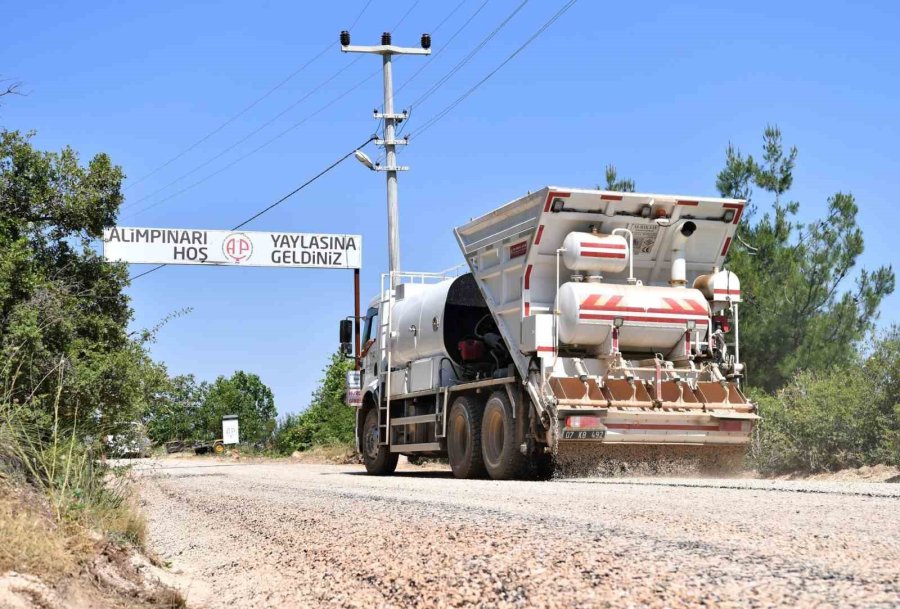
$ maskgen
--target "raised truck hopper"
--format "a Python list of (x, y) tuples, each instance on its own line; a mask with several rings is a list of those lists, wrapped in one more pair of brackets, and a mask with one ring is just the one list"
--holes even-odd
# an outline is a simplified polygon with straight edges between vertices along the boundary
[(739, 389), (743, 370), (739, 357), (740, 280), (723, 266), (745, 204), (743, 200), (544, 187), (454, 229), (459, 244), (546, 433), (546, 444), (581, 442), (739, 446), (748, 444), (756, 410)]

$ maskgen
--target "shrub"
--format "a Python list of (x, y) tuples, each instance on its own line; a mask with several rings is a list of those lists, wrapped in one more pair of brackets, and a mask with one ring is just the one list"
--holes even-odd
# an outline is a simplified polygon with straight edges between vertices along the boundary
[(774, 395), (755, 395), (762, 417), (750, 455), (758, 469), (765, 473), (833, 471), (837, 469), (882, 463), (900, 465), (900, 336), (895, 327), (870, 347), (868, 355), (853, 365), (837, 367), (825, 372), (802, 372), (795, 375), (786, 387)]
[(310, 407), (302, 413), (283, 417), (279, 422), (275, 435), (275, 449), (282, 454), (289, 454), (295, 451), (302, 451), (318, 445), (343, 444), (352, 443), (354, 439), (355, 417), (355, 409), (346, 405), (344, 397), (346, 372), (351, 369), (351, 362), (339, 353), (334, 353), (324, 372), (324, 377), (313, 394)]

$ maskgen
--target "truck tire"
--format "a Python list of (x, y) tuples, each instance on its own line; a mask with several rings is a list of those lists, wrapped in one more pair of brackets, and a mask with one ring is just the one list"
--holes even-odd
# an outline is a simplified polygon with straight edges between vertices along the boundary
[(485, 468), (482, 455), (481, 439), (482, 413), (481, 404), (472, 396), (459, 396), (452, 404), (448, 419), (447, 438), (447, 445), (449, 461), (454, 476), (458, 478), (485, 478)]
[(487, 472), (492, 479), (499, 480), (517, 479), (524, 476), (527, 472), (528, 459), (521, 451), (516, 439), (515, 423), (512, 406), (505, 391), (495, 391), (488, 400), (484, 410), (481, 435), (483, 458)]
[(400, 453), (391, 453), (389, 447), (378, 443), (378, 408), (371, 408), (367, 414), (364, 424), (361, 444), (363, 460), (368, 475), (390, 475), (395, 471)]

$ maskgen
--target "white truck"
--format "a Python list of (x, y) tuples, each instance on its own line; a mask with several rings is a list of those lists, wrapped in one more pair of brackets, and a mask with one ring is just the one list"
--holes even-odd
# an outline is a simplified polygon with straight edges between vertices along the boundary
[(382, 276), (382, 290), (365, 313), (361, 359), (362, 402), (357, 411), (357, 444), (370, 475), (392, 474), (400, 454), (447, 457), (455, 477), (505, 479), (546, 475), (552, 470), (554, 451), (568, 443), (677, 445), (703, 445), (713, 451), (748, 444), (757, 409), (739, 390), (743, 367), (739, 360), (739, 279), (722, 267), (746, 202), (742, 200), (545, 187), (454, 229), (469, 272), (457, 274), (402, 273)]

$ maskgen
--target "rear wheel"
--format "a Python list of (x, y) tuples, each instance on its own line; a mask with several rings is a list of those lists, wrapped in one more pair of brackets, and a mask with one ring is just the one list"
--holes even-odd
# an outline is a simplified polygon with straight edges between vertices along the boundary
[(391, 453), (387, 445), (379, 445), (378, 412), (377, 408), (371, 408), (367, 414), (364, 424), (362, 437), (363, 459), (367, 473), (371, 475), (389, 475), (395, 471), (399, 457), (399, 453)]
[(449, 414), (447, 436), (448, 457), (453, 474), (458, 478), (480, 478), (485, 476), (485, 468), (482, 455), (481, 441), (482, 413), (481, 405), (474, 397), (466, 396), (459, 396), (453, 403)]
[(503, 480), (519, 478), (525, 474), (528, 462), (526, 456), (522, 453), (516, 440), (515, 423), (513, 416), (513, 408), (505, 391), (496, 391), (490, 397), (485, 407), (482, 425), (482, 442), (484, 463), (487, 471), (491, 478), (497, 480)]

